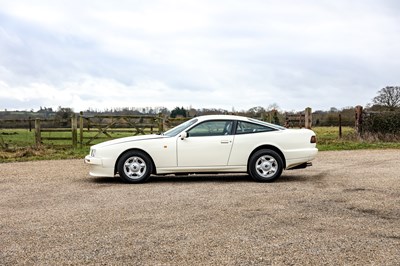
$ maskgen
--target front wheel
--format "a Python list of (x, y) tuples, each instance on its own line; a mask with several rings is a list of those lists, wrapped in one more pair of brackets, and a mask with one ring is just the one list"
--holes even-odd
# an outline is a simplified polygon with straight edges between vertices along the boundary
[(271, 182), (275, 180), (281, 176), (283, 169), (283, 161), (281, 157), (276, 151), (264, 149), (256, 152), (251, 157), (249, 161), (249, 173), (254, 180), (261, 182)]
[(120, 178), (122, 181), (130, 183), (138, 183), (147, 181), (150, 176), (152, 172), (152, 163), (150, 158), (145, 154), (139, 151), (131, 151), (126, 153), (119, 159), (117, 167)]

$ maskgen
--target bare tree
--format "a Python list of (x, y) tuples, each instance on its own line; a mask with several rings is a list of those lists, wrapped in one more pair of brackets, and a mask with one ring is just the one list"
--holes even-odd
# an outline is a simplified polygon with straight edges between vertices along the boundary
[(264, 108), (260, 106), (258, 106), (250, 108), (247, 112), (253, 115), (260, 115), (261, 113), (265, 113), (265, 109)]
[(378, 96), (376, 96), (373, 100), (374, 103), (380, 105), (387, 107), (392, 110), (398, 107), (400, 107), (400, 87), (398, 86), (388, 86), (384, 88), (383, 88), (378, 92)]

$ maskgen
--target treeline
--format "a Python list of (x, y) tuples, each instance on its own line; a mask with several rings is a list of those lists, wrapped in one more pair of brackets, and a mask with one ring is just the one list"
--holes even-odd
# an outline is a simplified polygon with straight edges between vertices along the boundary
[[(258, 106), (245, 110), (240, 111), (219, 109), (208, 108), (196, 109), (193, 108), (175, 107), (172, 111), (165, 107), (122, 107), (99, 110), (90, 108), (84, 111), (84, 115), (154, 115), (161, 114), (172, 117), (190, 117), (213, 114), (231, 114), (262, 118), (265, 120), (279, 124), (284, 124), (287, 112), (281, 110), (275, 102), (266, 107)], [(348, 107), (340, 109), (333, 107), (328, 111), (318, 110), (314, 110), (313, 115), (313, 126), (337, 126), (341, 120), (341, 125), (350, 126), (355, 126), (355, 107)], [(372, 99), (372, 104), (366, 105), (365, 112), (400, 112), (400, 86), (387, 86), (378, 91), (377, 96)], [(10, 119), (31, 119), (40, 118), (60, 120), (69, 118), (75, 111), (71, 108), (59, 106), (57, 110), (53, 110), (53, 108), (42, 107), (34, 113), (33, 109), (30, 111), (0, 111), (0, 120)], [(297, 113), (293, 111), (288, 113)]]
[(368, 132), (375, 135), (377, 138), (382, 139), (400, 137), (400, 112), (371, 112), (364, 115), (364, 120), (362, 126), (362, 131), (364, 131), (360, 133)]
[[(161, 113), (172, 118), (179, 117), (191, 117), (204, 115), (223, 114), (232, 114), (245, 116), (262, 118), (264, 120), (282, 125), (284, 125), (287, 114), (292, 114), (302, 112), (305, 110), (293, 111), (288, 112), (280, 110), (278, 106), (274, 104), (273, 108), (266, 108), (259, 106), (253, 107), (247, 110), (236, 111), (234, 110), (229, 111), (225, 109), (207, 108), (196, 109), (192, 108), (176, 107), (174, 109), (170, 110), (164, 107), (152, 108), (120, 108), (106, 109), (102, 111), (90, 109), (84, 111), (84, 115), (94, 115), (98, 114), (113, 115), (127, 115), (131, 114), (136, 115), (153, 115)], [(333, 107), (326, 111), (322, 110), (313, 111), (313, 126), (338, 126), (340, 118), (343, 126), (354, 126), (355, 122), (355, 107), (348, 107), (341, 109)]]
[[(83, 111), (84, 116), (105, 115), (153, 115), (162, 114), (173, 118), (178, 117), (190, 117), (215, 114), (232, 114), (253, 117), (257, 117), (267, 121), (282, 125), (285, 123), (286, 115), (301, 112), (304, 110), (287, 112), (281, 110), (276, 104), (267, 108), (259, 106), (253, 107), (247, 110), (238, 111), (213, 108), (206, 108), (196, 109), (192, 108), (176, 107), (171, 110), (165, 107), (151, 107), (139, 108), (135, 107), (113, 108), (106, 108), (103, 110), (94, 109), (90, 108)], [(37, 111), (0, 111), (0, 120), (6, 120), (31, 119), (40, 118), (44, 119), (65, 120), (69, 119), (73, 113), (77, 113), (71, 108), (59, 106), (56, 111), (51, 108), (42, 107)], [(341, 117), (341, 123), (345, 126), (354, 126), (355, 122), (355, 107), (349, 107), (338, 109), (333, 107), (327, 111), (319, 110), (313, 111), (313, 126), (339, 126), (339, 114)]]
[(313, 112), (313, 125), (316, 126), (339, 126), (339, 122), (343, 126), (354, 126), (355, 124), (355, 107), (348, 107), (341, 109), (340, 110), (334, 107), (332, 107), (329, 111), (325, 111), (319, 110)]

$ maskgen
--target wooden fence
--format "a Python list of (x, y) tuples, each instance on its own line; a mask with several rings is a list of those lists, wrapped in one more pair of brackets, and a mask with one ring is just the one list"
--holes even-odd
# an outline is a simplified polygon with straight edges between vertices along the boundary
[(308, 107), (309, 108), (306, 108), (304, 112), (293, 114), (286, 113), (285, 127), (290, 128), (297, 127), (302, 128), (306, 128), (311, 129), (312, 125), (312, 109)]
[[(88, 145), (92, 145), (94, 140), (99, 139), (113, 139), (112, 133), (125, 133), (133, 135), (157, 134), (167, 130), (189, 119), (190, 118), (170, 118), (160, 114), (158, 115), (97, 115), (89, 116), (85, 115), (81, 112), (80, 114), (74, 114), (69, 121), (63, 120), (63, 121), (51, 119), (41, 119), (7, 120), (1, 120), (3, 126), (5, 122), (24, 124), (31, 130), (34, 128), (36, 146), (41, 146), (44, 141), (65, 141), (70, 142), (73, 147)], [(311, 108), (306, 108), (305, 111), (299, 114), (287, 114), (285, 126), (290, 127), (302, 127), (311, 128)], [(48, 133), (69, 133), (68, 136), (45, 136), (46, 131)], [(260, 120), (266, 120), (265, 114)]]
[[(34, 121), (35, 143), (37, 147), (42, 145), (42, 141), (45, 140), (72, 140), (72, 146), (75, 147), (77, 146), (77, 131), (76, 120), (76, 116), (71, 117), (71, 128), (66, 128), (56, 127), (52, 128), (48, 127), (43, 127), (42, 123), (49, 120), (47, 120), (36, 118)], [(73, 137), (45, 137), (41, 134), (45, 132), (71, 132), (72, 136)]]
[[(163, 121), (164, 119), (162, 115), (155, 116), (127, 115), (123, 116), (100, 115), (94, 116), (85, 116), (81, 113), (79, 117), (79, 128), (80, 144), (84, 144), (88, 145), (92, 143), (93, 140), (103, 137), (112, 139), (111, 133), (131, 133), (132, 135), (161, 133), (164, 130)], [(95, 132), (95, 135), (88, 137), (83, 136), (89, 132)]]
[[(40, 146), (43, 140), (71, 140), (72, 147), (77, 147), (78, 143), (80, 146), (93, 144), (93, 141), (97, 139), (113, 139), (112, 133), (127, 133), (132, 135), (157, 134), (177, 125), (187, 120), (187, 118), (168, 118), (161, 115), (117, 115), (103, 115), (85, 116), (82, 112), (78, 115), (74, 114), (71, 118), (71, 126), (68, 128), (45, 128), (41, 126), (41, 119), (34, 119), (35, 131), (35, 140), (36, 146)], [(43, 132), (70, 132), (72, 137), (43, 137)]]

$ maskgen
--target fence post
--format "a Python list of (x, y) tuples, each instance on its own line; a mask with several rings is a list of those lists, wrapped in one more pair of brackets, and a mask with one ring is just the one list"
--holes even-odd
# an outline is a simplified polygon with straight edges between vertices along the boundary
[(339, 115), (339, 137), (341, 140), (342, 136), (342, 117), (340, 113)]
[(309, 107), (308, 106), (305, 110), (305, 128), (310, 129), (311, 129), (312, 123), (312, 109)]
[(83, 118), (84, 120), (83, 116), (83, 112), (81, 110), (79, 120), (80, 137), (80, 148), (84, 147), (83, 146)]
[(356, 105), (355, 116), (355, 124), (356, 130), (359, 136), (363, 135), (362, 134), (362, 124), (363, 120), (362, 116), (363, 112), (363, 107), (359, 105), (357, 107)]
[(0, 148), (1, 148), (5, 149), (6, 147), (6, 145), (2, 136), (0, 134)]
[(164, 130), (164, 118), (162, 113), (159, 113), (158, 116), (159, 120), (158, 118), (158, 126), (159, 134), (163, 132)]
[(73, 148), (76, 148), (77, 146), (77, 118), (76, 114), (73, 114), (71, 118), (71, 122), (72, 138), (72, 144)]
[(30, 116), (28, 119), (29, 132), (33, 131), (32, 130), (32, 119)]
[(40, 119), (35, 119), (35, 143), (37, 148), (41, 146), (41, 123)]

